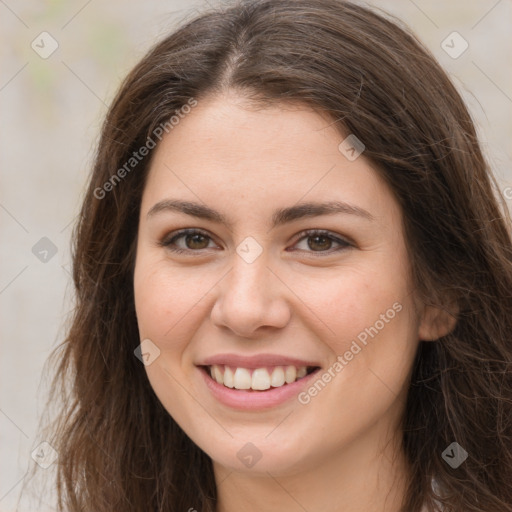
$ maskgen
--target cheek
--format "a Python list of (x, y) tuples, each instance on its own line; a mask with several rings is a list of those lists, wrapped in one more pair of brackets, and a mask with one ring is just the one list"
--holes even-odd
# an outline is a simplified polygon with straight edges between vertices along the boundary
[(183, 269), (178, 272), (160, 258), (151, 258), (143, 254), (137, 261), (134, 274), (134, 289), (137, 320), (141, 339), (150, 339), (159, 349), (159, 356), (149, 365), (145, 367), (146, 374), (155, 394), (174, 420), (184, 428), (190, 430), (190, 418), (198, 415), (197, 406), (188, 393), (188, 385), (183, 384), (191, 379), (189, 373), (194, 369), (187, 348), (199, 322), (202, 304), (201, 299), (212, 285), (208, 285), (208, 279), (199, 272)]
[(189, 326), (193, 325), (201, 309), (201, 300), (214, 282), (211, 276), (209, 277), (197, 269), (182, 269), (178, 272), (170, 267), (166, 261), (141, 258), (136, 264), (134, 276), (134, 288), (136, 312), (141, 337), (153, 338), (163, 345), (163, 349), (167, 349), (168, 340), (173, 340), (173, 347), (177, 344), (176, 334), (184, 329), (185, 325)]
[(317, 321), (316, 325), (325, 324), (330, 328), (322, 340), (331, 350), (330, 363), (315, 382), (299, 396), (301, 416), (296, 416), (296, 420), (304, 421), (312, 431), (318, 430), (317, 417), (326, 418), (323, 429), (339, 443), (347, 442), (370, 425), (387, 416), (398, 418), (408, 384), (408, 380), (417, 346), (417, 320), (406, 278), (402, 280), (397, 272), (381, 272), (368, 268), (344, 273), (342, 277), (328, 285), (324, 283), (323, 293), (311, 287), (311, 309), (318, 311), (321, 322)]
[(337, 360), (339, 364), (332, 370), (334, 385), (330, 388), (337, 392), (329, 397), (336, 401), (342, 397), (349, 404), (352, 396), (360, 396), (353, 405), (357, 410), (365, 400), (360, 403), (362, 389), (366, 389), (368, 402), (372, 403), (372, 396), (387, 399), (400, 394), (404, 387), (414, 359), (418, 341), (418, 320), (412, 299), (409, 277), (406, 271), (406, 261), (398, 252), (394, 258), (368, 259), (367, 265), (361, 265), (340, 271), (339, 278), (321, 280), (312, 277), (302, 282), (304, 296), (310, 297), (307, 304), (318, 316), (311, 331), (324, 334), (321, 341), (331, 349), (330, 368)]
[(315, 314), (317, 326), (323, 324), (327, 339), (333, 340), (329, 343), (337, 353), (345, 348), (346, 344), (377, 322), (377, 328), (381, 330), (399, 322), (400, 310), (405, 308), (409, 293), (407, 280), (396, 271), (372, 264), (364, 267), (345, 269), (341, 269), (339, 273), (331, 272), (323, 278), (314, 275), (302, 280), (298, 295), (307, 298), (304, 302)]

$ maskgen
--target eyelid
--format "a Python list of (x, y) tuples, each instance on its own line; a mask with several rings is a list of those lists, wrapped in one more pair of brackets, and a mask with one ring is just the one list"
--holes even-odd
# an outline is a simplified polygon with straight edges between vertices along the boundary
[[(306, 229), (300, 232), (294, 237), (295, 241), (293, 243), (295, 244), (302, 239), (306, 237), (316, 236), (320, 235), (330, 239), (336, 242), (341, 244), (345, 244), (348, 246), (354, 246), (355, 244), (349, 237), (343, 236), (326, 229), (322, 229), (310, 228), (311, 229)], [(319, 251), (317, 252), (323, 252)], [(323, 251), (324, 252), (328, 251)]]
[[(355, 243), (348, 237), (342, 236), (327, 229), (310, 228), (302, 231), (295, 235), (293, 245), (305, 238), (316, 236), (323, 236), (340, 245), (341, 247), (324, 251), (306, 251), (299, 249), (292, 249), (291, 252), (299, 251), (308, 253), (314, 256), (327, 256), (355, 246)], [(172, 242), (184, 236), (189, 235), (200, 234), (208, 238), (215, 243), (214, 237), (206, 231), (200, 228), (185, 228), (180, 230), (174, 231), (165, 236), (158, 244), (159, 245), (175, 253), (200, 254), (209, 248), (195, 250), (191, 249), (185, 249), (174, 247), (170, 247)]]
[[(200, 234), (208, 238), (212, 241), (216, 243), (212, 235), (208, 232), (200, 228), (183, 228), (185, 229), (180, 229), (167, 234), (157, 244), (161, 246), (169, 249), (172, 241), (180, 238), (184, 236), (189, 235)], [(181, 252), (198, 253), (204, 250), (193, 250), (177, 248), (173, 248), (169, 250), (177, 252)]]

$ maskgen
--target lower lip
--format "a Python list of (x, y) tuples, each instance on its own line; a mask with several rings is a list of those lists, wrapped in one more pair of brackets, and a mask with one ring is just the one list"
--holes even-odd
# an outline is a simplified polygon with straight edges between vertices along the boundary
[(295, 382), (264, 391), (239, 390), (228, 388), (211, 378), (204, 369), (198, 368), (208, 388), (216, 399), (223, 404), (232, 408), (243, 410), (250, 410), (265, 409), (275, 407), (297, 397), (299, 393), (304, 389), (315, 376), (318, 373), (319, 369)]

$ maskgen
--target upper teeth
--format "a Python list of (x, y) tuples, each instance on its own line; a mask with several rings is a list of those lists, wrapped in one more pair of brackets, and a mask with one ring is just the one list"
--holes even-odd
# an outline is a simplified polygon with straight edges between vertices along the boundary
[(290, 384), (303, 377), (307, 374), (307, 367), (283, 366), (274, 367), (269, 374), (268, 368), (249, 369), (238, 367), (234, 369), (227, 366), (213, 365), (210, 368), (211, 377), (219, 383), (229, 388), (233, 388), (241, 390), (251, 389), (256, 390), (266, 390), (272, 387), (282, 387), (285, 383)]

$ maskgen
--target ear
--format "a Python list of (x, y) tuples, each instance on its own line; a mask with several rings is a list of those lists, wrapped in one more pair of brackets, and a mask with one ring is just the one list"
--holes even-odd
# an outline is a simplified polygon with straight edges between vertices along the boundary
[(458, 307), (454, 301), (449, 308), (443, 308), (435, 306), (424, 306), (418, 331), (419, 340), (424, 341), (434, 341), (450, 333), (454, 328), (457, 321)]

